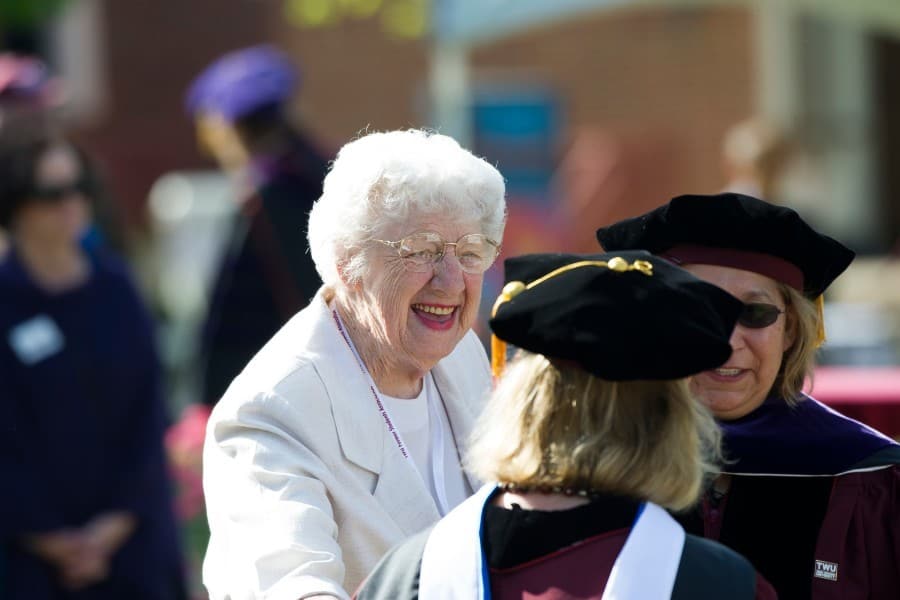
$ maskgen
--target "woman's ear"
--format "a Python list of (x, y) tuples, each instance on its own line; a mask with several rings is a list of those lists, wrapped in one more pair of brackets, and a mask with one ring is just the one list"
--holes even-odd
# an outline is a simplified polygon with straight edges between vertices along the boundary
[(349, 286), (350, 278), (347, 272), (347, 261), (344, 259), (336, 261), (335, 266), (337, 273), (339, 279), (344, 286)]
[(336, 268), (338, 276), (342, 284), (345, 288), (352, 289), (359, 287), (360, 283), (359, 278), (354, 274), (350, 268), (351, 260), (352, 257), (345, 257), (336, 262)]

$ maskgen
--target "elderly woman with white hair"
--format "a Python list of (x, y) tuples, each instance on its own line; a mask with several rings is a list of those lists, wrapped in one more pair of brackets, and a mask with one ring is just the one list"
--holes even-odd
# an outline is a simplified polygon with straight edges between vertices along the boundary
[(505, 223), (504, 181), (498, 171), (445, 136), (414, 130), (370, 134), (343, 146), (324, 182), (324, 192), (310, 213), (309, 240), (313, 259), (324, 284), (310, 305), (288, 322), (262, 349), (234, 381), (210, 417), (204, 454), (204, 483), (212, 538), (202, 571), (212, 599), (347, 597), (388, 549), (406, 537), (430, 525), (471, 494), (480, 484), (462, 471), (458, 452), (490, 387), (490, 372), (485, 349), (471, 329), (478, 310), (484, 272), (496, 259)]

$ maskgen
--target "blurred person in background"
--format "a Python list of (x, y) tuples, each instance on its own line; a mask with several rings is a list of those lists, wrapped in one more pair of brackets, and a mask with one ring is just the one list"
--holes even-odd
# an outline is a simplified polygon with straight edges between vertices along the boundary
[(346, 598), (391, 546), (433, 523), (477, 489), (479, 483), (462, 472), (458, 452), (490, 386), (490, 371), (484, 347), (471, 328), (478, 312), (484, 273), (496, 259), (505, 222), (505, 186), (499, 171), (443, 135), (413, 130), (369, 134), (347, 144), (339, 152), (309, 219), (309, 241), (313, 259), (324, 283), (311, 304), (287, 323), (248, 364), (212, 411), (204, 454), (204, 482), (211, 536), (202, 575), (212, 598)]
[[(547, 245), (544, 249), (552, 248), (574, 252), (592, 252), (596, 247), (596, 229), (599, 224), (609, 224), (656, 207), (661, 192), (677, 187), (680, 174), (687, 168), (683, 161), (683, 152), (662, 135), (642, 134), (627, 134), (589, 125), (575, 128), (554, 175), (554, 187), (560, 202), (560, 213), (565, 222), (565, 240), (556, 245)], [(653, 177), (645, 176), (652, 170)]]
[[(11, 151), (62, 130), (62, 114), (66, 101), (65, 82), (53, 74), (44, 61), (37, 57), (4, 52), (0, 56), (0, 151)], [(103, 247), (119, 252), (125, 250), (125, 243), (119, 227), (119, 216), (115, 207), (103, 189), (95, 183), (95, 188), (89, 199), (91, 203), (91, 221), (84, 231), (81, 241), (86, 247), (97, 249)], [(3, 232), (0, 227), (0, 255), (5, 244)]]
[(401, 600), (417, 598), (580, 599), (618, 598), (622, 600), (724, 598), (734, 599), (775, 598), (774, 592), (747, 560), (717, 543), (687, 534), (665, 509), (681, 511), (695, 504), (718, 455), (719, 432), (709, 412), (692, 399), (685, 377), (722, 364), (730, 355), (729, 338), (743, 305), (731, 295), (644, 251), (589, 255), (535, 254), (505, 261), (506, 284), (490, 323), (496, 337), (521, 349), (512, 367), (503, 376), (475, 427), (465, 460), (471, 471), (490, 483), (429, 530), (405, 542), (384, 559), (357, 594), (358, 600)]
[(726, 180), (725, 191), (740, 193), (754, 197), (765, 198), (771, 201), (778, 197), (779, 188), (789, 160), (791, 151), (788, 139), (774, 123), (760, 117), (753, 117), (737, 123), (727, 130), (722, 145), (722, 166)]
[(731, 339), (732, 354), (727, 363), (692, 377), (692, 389), (718, 419), (724, 435), (725, 468), (706, 495), (696, 519), (685, 519), (688, 529), (717, 540), (745, 555), (775, 587), (780, 597), (800, 600), (825, 598), (884, 600), (900, 598), (900, 445), (875, 430), (835, 412), (802, 392), (804, 381), (810, 375), (817, 347), (825, 340), (821, 296), (854, 259), (854, 253), (835, 240), (812, 229), (795, 211), (744, 195), (729, 193), (709, 196), (683, 195), (644, 215), (599, 229), (596, 236), (607, 252), (642, 248), (683, 266), (696, 275), (727, 290), (746, 304)]
[[(23, 56), (12, 53), (0, 53), (0, 151), (21, 144), (46, 133), (48, 126), (47, 112), (49, 108), (58, 105), (61, 97), (60, 87), (57, 81), (50, 76), (45, 64), (35, 57)], [(0, 257), (7, 246), (7, 236), (0, 226)]]
[(46, 133), (53, 121), (51, 117), (53, 111), (61, 106), (64, 100), (64, 92), (62, 82), (51, 74), (45, 63), (37, 57), (7, 53), (0, 53), (0, 147), (22, 143)]
[(229, 52), (208, 66), (191, 84), (187, 96), (187, 107), (194, 120), (200, 145), (234, 181), (240, 201), (239, 214), (228, 239), (226, 252), (215, 279), (206, 320), (201, 333), (202, 385), (201, 400), (210, 405), (218, 401), (233, 378), (276, 331), (314, 296), (321, 283), (305, 242), (305, 227), (312, 204), (320, 196), (328, 160), (288, 116), (289, 102), (299, 84), (299, 75), (284, 54), (269, 46), (258, 46)]
[(90, 199), (96, 184), (87, 156), (62, 138), (44, 137), (0, 152), (0, 224), (10, 232), (11, 248), (0, 264), (0, 428), (0, 463), (8, 484), (0, 501), (2, 541), (8, 563), (4, 597), (24, 600), (129, 598), (163, 600), (183, 598), (181, 565), (162, 444), (166, 416), (160, 392), (160, 375), (150, 319), (124, 265), (110, 256), (86, 251), (80, 242), (90, 219)]

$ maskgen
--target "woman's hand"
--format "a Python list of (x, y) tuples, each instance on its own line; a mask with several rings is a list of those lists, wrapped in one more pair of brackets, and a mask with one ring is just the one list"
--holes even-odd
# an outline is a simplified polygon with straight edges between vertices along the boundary
[(80, 530), (67, 528), (44, 533), (27, 535), (24, 539), (24, 545), (29, 551), (50, 563), (59, 566), (76, 560), (79, 554), (84, 548), (84, 539)]
[(94, 518), (82, 529), (90, 550), (108, 559), (112, 556), (131, 535), (136, 527), (136, 519), (129, 513), (123, 511), (119, 512), (103, 513)]
[(108, 562), (106, 557), (98, 553), (90, 542), (84, 528), (78, 529), (66, 529), (26, 536), (24, 544), (27, 549), (56, 568), (61, 582), (67, 589), (76, 590), (106, 578), (108, 572)]
[(29, 535), (25, 539), (25, 546), (32, 552), (54, 566), (58, 570), (62, 584), (70, 590), (81, 589), (108, 577), (110, 558), (132, 534), (136, 525), (135, 518), (126, 512), (102, 513), (79, 529), (63, 529), (46, 533)]
[(64, 587), (73, 591), (81, 589), (106, 579), (109, 574), (109, 561), (107, 557), (93, 551), (87, 550), (75, 560), (64, 564), (59, 572), (61, 582)]
[(76, 590), (106, 579), (109, 574), (110, 559), (135, 530), (136, 519), (127, 512), (112, 512), (99, 514), (80, 530), (83, 541), (82, 550), (77, 561), (67, 563), (62, 566), (61, 573), (62, 582), (68, 589)]

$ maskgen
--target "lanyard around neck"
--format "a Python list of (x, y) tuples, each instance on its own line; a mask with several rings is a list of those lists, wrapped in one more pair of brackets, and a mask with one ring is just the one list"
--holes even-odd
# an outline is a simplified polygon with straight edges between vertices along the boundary
[[(437, 403), (436, 394), (429, 393), (425, 386), (429, 383), (423, 380), (423, 389), (426, 393), (430, 425), (429, 429), (433, 444), (431, 462), (434, 487), (437, 496), (435, 500), (441, 515), (447, 514), (450, 508), (446, 495), (444, 460), (444, 437), (443, 424), (438, 412), (441, 407), (433, 406)], [(359, 353), (348, 334), (345, 326), (336, 309), (332, 308), (332, 316), (339, 332), (352, 353), (362, 374), (367, 381), (372, 396), (386, 426), (405, 460), (411, 459), (408, 449), (400, 433), (394, 425), (387, 408), (381, 398), (374, 380), (363, 362)], [(412, 465), (418, 471), (413, 460)]]

